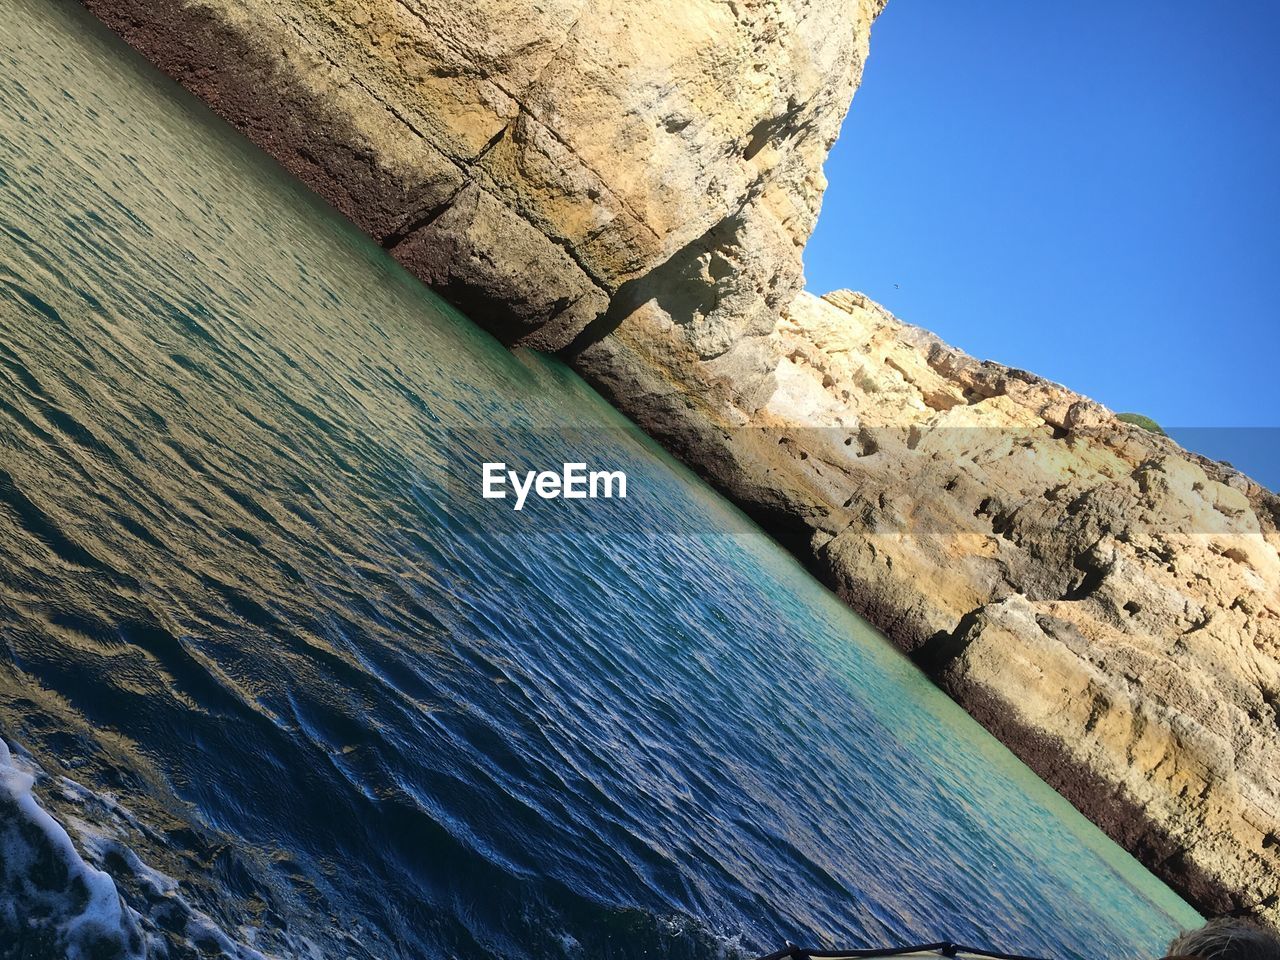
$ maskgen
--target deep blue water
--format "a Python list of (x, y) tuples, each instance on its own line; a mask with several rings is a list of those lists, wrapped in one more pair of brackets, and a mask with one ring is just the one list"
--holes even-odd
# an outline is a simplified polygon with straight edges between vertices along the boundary
[[(769, 950), (785, 939), (856, 946), (942, 937), (1057, 957), (1152, 957), (1194, 913), (1057, 797), (748, 522), (650, 444), (557, 362), (508, 351), (439, 301), (225, 127), (71, 7), (41, 0), (5, 0), (0, 44), (0, 735), (15, 754), (0, 753), (0, 933), (70, 954), (76, 938), (120, 925), (124, 953), (371, 957), (710, 957)], [(479, 499), (465, 482), (498, 431), (550, 465), (580, 457), (629, 469), (627, 504), (578, 503), (548, 524)], [(109, 874), (126, 908), (39, 892), (34, 850), (94, 888)]]

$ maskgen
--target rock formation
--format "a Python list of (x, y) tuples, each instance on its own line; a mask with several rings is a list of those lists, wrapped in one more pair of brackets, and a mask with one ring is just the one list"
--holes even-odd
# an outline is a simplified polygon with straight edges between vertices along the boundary
[(624, 328), (587, 351), (596, 383), (782, 540), (848, 603), (883, 631), (1034, 770), (1168, 883), (1208, 914), (1246, 908), (1280, 926), (1280, 499), (1226, 465), (1183, 451), (1174, 441), (1123, 421), (1097, 403), (1024, 371), (972, 359), (858, 294), (843, 292), (820, 299), (803, 293), (791, 303), (768, 342), (777, 385), (765, 404), (749, 412), (708, 391), (695, 398), (664, 390), (671, 377), (696, 377), (696, 360), (670, 367), (674, 351), (658, 326)]
[(801, 284), (800, 252), (816, 218), (823, 183), (821, 168), (861, 73), (871, 23), (885, 0), (635, 0), (629, 4), (586, 0), (86, 0), (99, 17), (275, 156), (419, 276), (508, 341), (556, 350), (594, 324), (603, 329), (616, 320), (609, 308), (673, 272), (699, 275), (695, 301), (671, 305), (683, 338), (700, 357), (734, 373), (744, 390), (759, 394), (767, 375), (759, 342)]
[(852, 293), (818, 299), (802, 293), (800, 259), (824, 186), (821, 167), (860, 76), (871, 24), (885, 0), (541, 0), (84, 0), (102, 19), (315, 189), (415, 273), (507, 341), (562, 351), (614, 403), (743, 506), (1076, 805), (1205, 911), (1248, 906), (1280, 923), (1280, 503), (1245, 477), (1116, 418), (1101, 406), (1022, 371), (973, 360)]
[(802, 294), (778, 327), (779, 389), (756, 419), (793, 459), (774, 469), (802, 478), (812, 560), (842, 596), (880, 625), (952, 694), (1056, 788), (1203, 909), (1260, 908), (1275, 924), (1280, 909), (1280, 499), (1225, 465), (1198, 457), (1054, 383), (998, 364), (978, 362), (855, 293), (818, 298)]

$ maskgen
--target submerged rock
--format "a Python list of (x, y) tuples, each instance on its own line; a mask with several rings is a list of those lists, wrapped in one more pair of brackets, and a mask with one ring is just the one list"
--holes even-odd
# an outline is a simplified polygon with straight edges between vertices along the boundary
[(1196, 456), (1062, 387), (1021, 371), (971, 359), (856, 294), (802, 295), (800, 253), (814, 223), (824, 183), (821, 167), (858, 81), (880, 0), (647, 0), (618, 4), (584, 0), (84, 0), (101, 18), (315, 189), (414, 272), (508, 342), (561, 350), (614, 403), (754, 515), (1076, 805), (1204, 910), (1244, 906), (1280, 922), (1280, 571), (1277, 498), (1231, 469)]

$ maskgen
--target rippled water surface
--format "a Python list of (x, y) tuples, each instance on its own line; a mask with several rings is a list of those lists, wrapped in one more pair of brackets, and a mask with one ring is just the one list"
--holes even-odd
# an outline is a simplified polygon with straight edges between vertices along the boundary
[[(54, 957), (92, 940), (123, 954), (368, 957), (706, 957), (774, 947), (784, 938), (852, 946), (944, 937), (1060, 957), (1159, 956), (1165, 939), (1196, 916), (1056, 797), (765, 538), (636, 434), (560, 365), (532, 355), (512, 355), (419, 287), (386, 257), (73, 7), (33, 0), (0, 0), (0, 730), (10, 749), (0, 754), (0, 935)], [(472, 431), (525, 426), (556, 464), (570, 424), (595, 460), (629, 464), (632, 498), (608, 523), (537, 525), (449, 487), (450, 471), (473, 460)], [(707, 534), (672, 533), (692, 516)]]

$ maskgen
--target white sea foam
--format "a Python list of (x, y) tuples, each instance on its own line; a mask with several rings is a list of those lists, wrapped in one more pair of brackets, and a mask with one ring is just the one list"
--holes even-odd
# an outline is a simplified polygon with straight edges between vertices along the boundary
[[(178, 881), (144, 862), (125, 840), (130, 833), (149, 833), (132, 813), (114, 799), (66, 778), (47, 778), (37, 765), (0, 740), (0, 939), (9, 936), (32, 944), (32, 955), (64, 956), (69, 960), (107, 957), (113, 960), (165, 960), (176, 943), (201, 956), (216, 956), (229, 960), (313, 960), (322, 956), (317, 947), (304, 937), (278, 935), (271, 939), (287, 944), (281, 951), (268, 955), (251, 945), (261, 932), (246, 926), (231, 936), (183, 895)], [(55, 795), (84, 815), (62, 814), (65, 827), (41, 806), (32, 788), (42, 780)], [(102, 867), (109, 864), (115, 878)]]
[(215, 954), (231, 960), (271, 960), (265, 954), (232, 939), (208, 916), (193, 906), (180, 895), (178, 881), (144, 863), (133, 850), (118, 840), (102, 834), (80, 820), (74, 826), (88, 855), (98, 863), (110, 858), (114, 864), (126, 866), (133, 883), (149, 904), (164, 904), (172, 926), (177, 927), (176, 936), (188, 946), (200, 951), (204, 955)]
[(64, 827), (41, 807), (32, 791), (36, 776), (0, 740), (0, 928), (21, 943), (27, 941), (44, 953), (58, 951), (69, 960), (106, 956), (128, 960), (145, 957), (144, 939), (135, 914), (124, 904), (110, 875), (84, 862)]
[(732, 934), (719, 933), (700, 922), (684, 915), (657, 916), (657, 926), (661, 935), (676, 940), (692, 936), (708, 941), (714, 960), (740, 960), (754, 954), (747, 951), (742, 934)]

